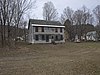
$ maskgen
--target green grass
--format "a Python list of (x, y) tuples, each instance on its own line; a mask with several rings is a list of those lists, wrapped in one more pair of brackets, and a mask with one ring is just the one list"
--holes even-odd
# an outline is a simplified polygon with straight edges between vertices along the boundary
[(93, 42), (81, 43), (71, 43), (69, 42), (65, 44), (59, 44), (55, 45), (49, 44), (41, 44), (29, 45), (20, 43), (18, 47), (19, 47), (18, 49), (6, 50), (8, 49), (2, 50), (0, 50), (0, 75), (100, 75), (100, 43)]

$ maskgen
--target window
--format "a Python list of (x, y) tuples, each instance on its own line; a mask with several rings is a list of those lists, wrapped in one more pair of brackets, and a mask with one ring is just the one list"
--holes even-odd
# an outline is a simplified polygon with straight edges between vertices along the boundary
[(44, 27), (44, 31), (47, 32), (49, 32), (49, 27)]
[(44, 32), (44, 27), (40, 27), (42, 28), (42, 32)]
[(58, 41), (58, 36), (56, 34), (56, 39), (54, 40)]
[(35, 32), (38, 32), (38, 27), (35, 27)]
[(60, 32), (62, 32), (62, 28), (60, 28)]
[(55, 32), (58, 32), (58, 30), (59, 29), (55, 28)]
[(55, 32), (55, 28), (51, 28), (52, 32)]
[(63, 35), (61, 35), (61, 40), (63, 40)]
[(45, 36), (43, 34), (42, 36), (42, 40), (45, 40)]
[(35, 40), (38, 41), (39, 39), (39, 35), (35, 35)]

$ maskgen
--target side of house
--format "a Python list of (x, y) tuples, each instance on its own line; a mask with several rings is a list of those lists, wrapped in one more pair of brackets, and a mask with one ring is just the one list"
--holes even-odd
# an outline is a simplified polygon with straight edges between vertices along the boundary
[(92, 32), (88, 32), (86, 35), (87, 42), (88, 41), (97, 41), (98, 40), (98, 36), (96, 31), (90, 31)]
[(64, 30), (65, 26), (61, 25), (60, 22), (56, 21), (58, 22), (54, 21), (50, 21), (40, 20), (36, 20), (32, 19), (34, 20), (31, 19), (29, 22), (29, 29), (28, 42), (31, 43), (50, 43), (54, 42), (57, 43), (61, 43), (65, 42), (64, 34)]

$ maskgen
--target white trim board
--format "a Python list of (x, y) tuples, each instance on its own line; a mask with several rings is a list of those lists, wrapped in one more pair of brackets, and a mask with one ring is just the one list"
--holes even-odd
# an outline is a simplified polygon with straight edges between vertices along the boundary
[(36, 24), (32, 24), (32, 26), (36, 26), (47, 27), (60, 27), (65, 28), (65, 26), (61, 26), (55, 25), (44, 25)]

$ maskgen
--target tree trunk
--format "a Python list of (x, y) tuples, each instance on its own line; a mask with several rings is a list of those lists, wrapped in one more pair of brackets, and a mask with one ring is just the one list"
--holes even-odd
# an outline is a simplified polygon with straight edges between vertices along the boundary
[(3, 34), (3, 30), (2, 19), (1, 21), (1, 47), (5, 46), (4, 45), (4, 40), (3, 37), (4, 39)]

